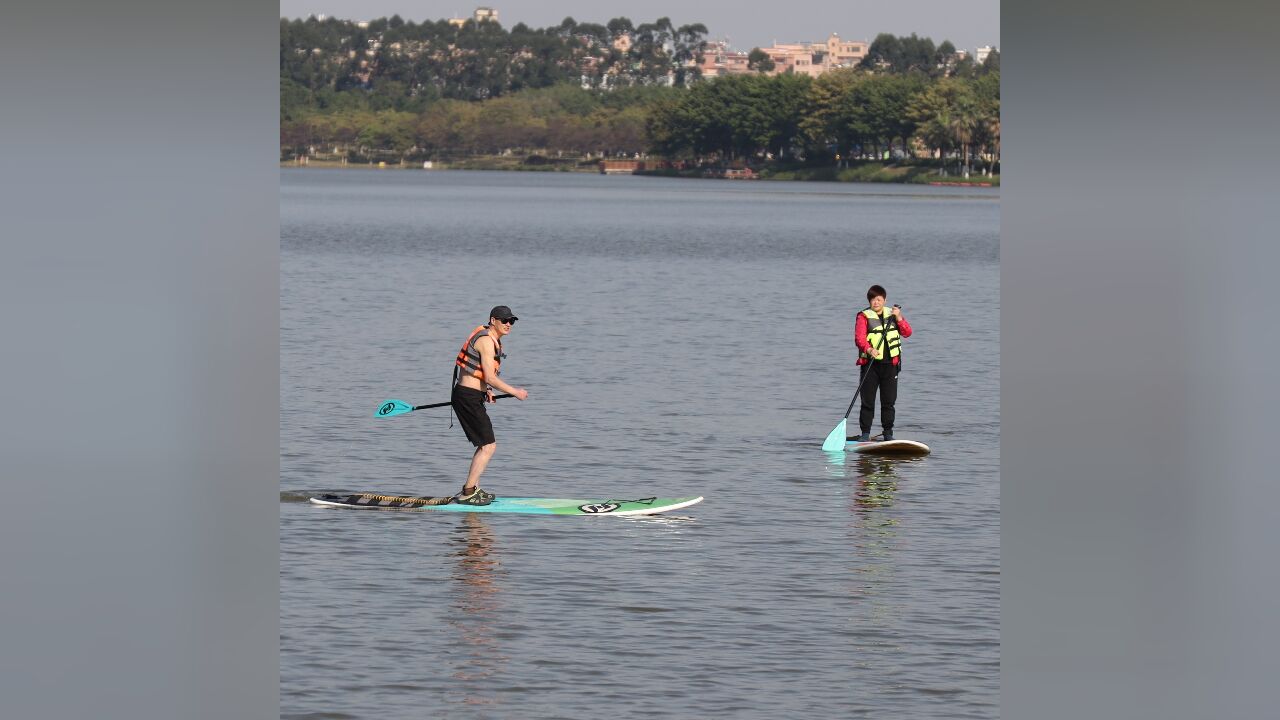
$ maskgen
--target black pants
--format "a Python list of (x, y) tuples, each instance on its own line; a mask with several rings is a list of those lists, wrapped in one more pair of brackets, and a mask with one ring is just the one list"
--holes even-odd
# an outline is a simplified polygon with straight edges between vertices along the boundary
[(864, 434), (870, 434), (875, 413), (876, 392), (880, 390), (881, 404), (881, 424), (884, 432), (891, 432), (894, 425), (898, 367), (887, 361), (875, 361), (861, 367), (860, 376), (862, 399), (859, 417), (860, 430)]

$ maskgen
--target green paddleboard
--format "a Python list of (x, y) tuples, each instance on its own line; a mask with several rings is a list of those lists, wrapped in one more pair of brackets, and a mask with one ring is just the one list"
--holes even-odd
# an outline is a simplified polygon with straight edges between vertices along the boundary
[(479, 506), (451, 503), (449, 498), (392, 496), (364, 493), (346, 495), (326, 494), (310, 498), (311, 503), (322, 506), (363, 509), (382, 509), (420, 511), (578, 515), (645, 515), (662, 513), (691, 506), (702, 501), (703, 497), (619, 499), (569, 499), (510, 497), (499, 497), (488, 505)]

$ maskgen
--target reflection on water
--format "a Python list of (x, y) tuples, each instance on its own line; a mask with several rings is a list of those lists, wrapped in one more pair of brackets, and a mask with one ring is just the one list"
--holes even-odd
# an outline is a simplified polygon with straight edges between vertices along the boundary
[(453, 554), (456, 560), (451, 577), (453, 581), (450, 623), (456, 630), (464, 652), (456, 664), (451, 675), (457, 701), (467, 705), (490, 705), (498, 701), (487, 680), (499, 672), (509, 658), (502, 652), (495, 623), (501, 608), (501, 581), (503, 574), (499, 558), (494, 553), (494, 534), (480, 514), (466, 513), (461, 516), (453, 541), (460, 545)]
[(888, 457), (859, 454), (854, 456), (857, 472), (857, 483), (855, 487), (853, 500), (855, 509), (866, 509), (892, 506), (893, 495), (897, 490), (896, 465), (901, 462), (910, 462), (910, 460), (892, 459)]
[(689, 515), (674, 515), (664, 514), (629, 516), (623, 521), (635, 525), (662, 526), (671, 529), (667, 536), (678, 535), (681, 527), (689, 523), (697, 522), (697, 517)]
[(842, 478), (846, 477), (846, 462), (848, 453), (842, 450), (832, 451), (827, 451), (823, 451), (828, 458), (826, 468), (829, 475), (836, 478)]
[(854, 552), (852, 596), (871, 602), (870, 615), (883, 619), (897, 612), (896, 603), (887, 603), (879, 599), (895, 581), (895, 564), (899, 542), (900, 516), (892, 509), (899, 484), (899, 471), (922, 458), (901, 458), (842, 452), (855, 479), (852, 492), (850, 535)]

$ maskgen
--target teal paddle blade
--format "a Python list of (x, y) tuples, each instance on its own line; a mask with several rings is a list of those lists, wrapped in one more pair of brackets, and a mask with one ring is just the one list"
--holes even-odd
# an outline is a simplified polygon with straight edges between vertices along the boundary
[(828, 452), (843, 451), (847, 442), (846, 433), (846, 429), (847, 419), (842, 419), (838, 425), (832, 430), (823, 442), (822, 449)]
[(375, 412), (374, 417), (389, 417), (414, 411), (414, 407), (400, 400), (391, 399), (383, 402)]

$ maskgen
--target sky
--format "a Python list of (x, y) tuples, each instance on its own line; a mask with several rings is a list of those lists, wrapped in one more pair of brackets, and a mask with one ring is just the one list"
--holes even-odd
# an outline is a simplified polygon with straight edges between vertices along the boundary
[(395, 15), (417, 22), (453, 17), (469, 17), (476, 6), (484, 5), (498, 10), (500, 24), (507, 29), (520, 22), (535, 28), (557, 25), (567, 16), (579, 22), (604, 24), (614, 17), (628, 17), (635, 25), (667, 16), (675, 26), (701, 22), (708, 27), (710, 40), (726, 39), (734, 48), (745, 50), (778, 42), (824, 41), (832, 31), (847, 40), (872, 40), (881, 32), (902, 36), (913, 34), (932, 38), (936, 44), (949, 39), (957, 48), (972, 51), (984, 45), (1000, 46), (999, 0), (800, 0), (790, 3), (765, 3), (758, 0), (480, 0), (280, 0), (280, 15), (289, 19), (321, 14), (345, 19), (364, 20)]

